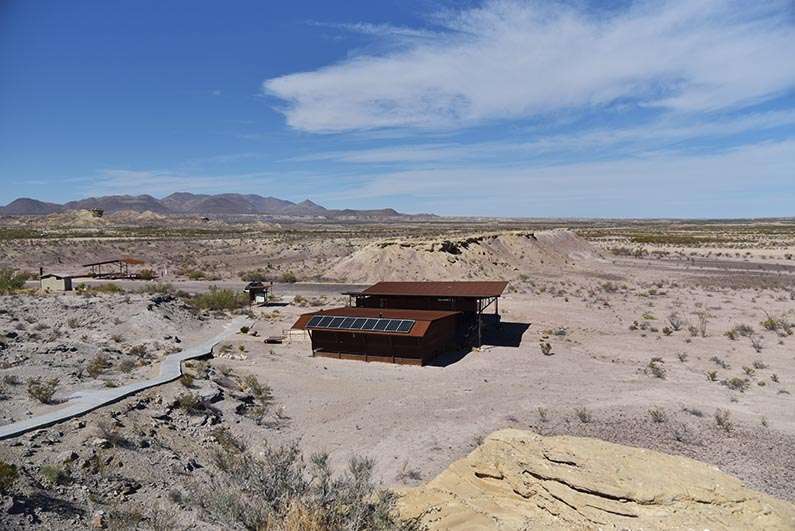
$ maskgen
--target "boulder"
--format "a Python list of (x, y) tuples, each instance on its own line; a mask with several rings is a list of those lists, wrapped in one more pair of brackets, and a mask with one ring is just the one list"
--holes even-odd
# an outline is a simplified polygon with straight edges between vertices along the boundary
[(795, 530), (795, 505), (751, 490), (737, 479), (705, 463), (644, 449), (623, 446), (589, 438), (562, 436), (544, 437), (531, 432), (509, 429), (496, 432), (468, 456), (454, 463), (426, 485), (405, 491), (398, 504), (402, 517), (419, 517), (430, 530), (439, 529), (702, 529), (719, 530), (740, 529)]

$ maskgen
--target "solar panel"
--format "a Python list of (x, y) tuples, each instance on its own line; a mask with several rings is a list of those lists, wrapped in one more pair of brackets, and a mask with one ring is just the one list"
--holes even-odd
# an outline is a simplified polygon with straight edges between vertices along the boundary
[(410, 332), (413, 327), (415, 321), (411, 320), (404, 320), (402, 321), (401, 321), (397, 329), (398, 332), (406, 333)]
[(386, 318), (368, 318), (319, 315), (314, 315), (307, 323), (306, 328), (311, 329), (361, 330), (366, 331), (387, 332), (408, 333), (412, 330), (415, 320), (390, 319)]

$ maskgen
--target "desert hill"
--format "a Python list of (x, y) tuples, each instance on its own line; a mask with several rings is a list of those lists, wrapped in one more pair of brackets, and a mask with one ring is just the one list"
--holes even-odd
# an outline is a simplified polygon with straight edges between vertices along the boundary
[(451, 278), (468, 279), (513, 278), (521, 271), (560, 270), (571, 270), (582, 262), (602, 258), (598, 250), (572, 232), (564, 229), (535, 232), (508, 232), (474, 235), (456, 240), (390, 240), (372, 243), (354, 251), (331, 266), (326, 273), (327, 278), (354, 282), (369, 283), (381, 280), (442, 280)]
[(748, 489), (737, 479), (709, 465), (686, 458), (610, 443), (596, 439), (566, 436), (545, 437), (526, 431), (508, 429), (493, 433), (467, 457), (454, 463), (427, 484), (407, 491), (400, 501), (401, 513), (408, 517), (420, 517), (430, 530), (481, 529), (701, 529), (719, 530), (742, 529), (790, 530), (795, 528), (795, 505)]
[[(116, 195), (93, 197), (68, 202), (62, 205), (44, 202), (28, 198), (19, 198), (0, 209), (0, 215), (45, 215), (63, 211), (101, 209), (108, 213), (123, 211), (150, 212), (158, 214), (236, 215), (264, 215), (306, 217), (383, 219), (388, 218), (402, 219), (409, 216), (393, 209), (359, 210), (346, 209), (342, 210), (328, 209), (307, 199), (298, 203), (272, 197), (265, 197), (255, 194), (239, 194), (235, 193), (215, 194), (195, 194), (187, 192), (177, 192), (161, 199), (145, 194), (135, 196), (129, 195)], [(419, 215), (426, 218), (430, 215)]]

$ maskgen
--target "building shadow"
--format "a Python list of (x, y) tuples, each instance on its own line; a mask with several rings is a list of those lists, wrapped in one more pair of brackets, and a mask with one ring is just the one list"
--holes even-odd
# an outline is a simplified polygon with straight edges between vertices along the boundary
[(530, 326), (530, 323), (508, 322), (501, 322), (500, 324), (489, 327), (483, 333), (482, 341), (484, 346), (517, 347), (521, 345), (522, 338), (524, 334)]
[[(515, 348), (520, 346), (524, 334), (530, 326), (530, 323), (507, 322), (503, 322), (489, 326), (484, 330), (482, 338), (482, 346), (514, 347)], [(439, 355), (424, 365), (435, 367), (446, 367), (454, 364), (465, 358), (474, 348), (470, 346), (460, 346), (455, 349)]]

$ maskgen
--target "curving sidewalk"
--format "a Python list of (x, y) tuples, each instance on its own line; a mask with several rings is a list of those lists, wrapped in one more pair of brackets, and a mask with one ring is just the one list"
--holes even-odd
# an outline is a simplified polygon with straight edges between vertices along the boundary
[(199, 344), (187, 347), (183, 351), (166, 356), (161, 362), (159, 376), (151, 379), (122, 386), (108, 389), (88, 390), (71, 395), (67, 400), (67, 407), (41, 415), (9, 424), (0, 427), (0, 440), (11, 438), (38, 429), (44, 428), (85, 414), (106, 405), (114, 403), (126, 397), (141, 391), (176, 380), (182, 375), (182, 361), (209, 355), (216, 344), (231, 336), (250, 320), (244, 317), (238, 317), (226, 324), (223, 331), (214, 337)]

